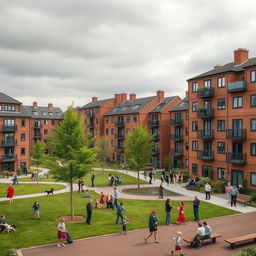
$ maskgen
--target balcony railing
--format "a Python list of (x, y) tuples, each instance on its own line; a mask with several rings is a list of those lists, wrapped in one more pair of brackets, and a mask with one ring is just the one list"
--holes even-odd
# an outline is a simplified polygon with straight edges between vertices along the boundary
[(17, 145), (17, 140), (11, 139), (13, 140), (8, 139), (6, 140), (2, 140), (1, 146), (6, 147), (12, 147)]
[(158, 139), (160, 139), (158, 134), (154, 134), (152, 135), (153, 137), (153, 141), (156, 142), (160, 140)]
[(214, 130), (210, 129), (208, 130), (202, 129), (204, 130), (198, 130), (197, 133), (197, 138), (202, 139), (213, 139), (214, 137)]
[(226, 162), (229, 163), (240, 165), (242, 165), (246, 163), (246, 154), (244, 153), (235, 153), (229, 152), (231, 153), (226, 153)]
[(34, 129), (39, 129), (43, 127), (44, 126), (40, 123), (34, 123)]
[(148, 126), (153, 127), (159, 126), (159, 120), (152, 120), (148, 121)]
[(40, 133), (35, 133), (34, 136), (35, 139), (38, 139), (42, 137), (42, 134)]
[(246, 129), (227, 129), (226, 132), (226, 138), (232, 140), (245, 140), (246, 138)]
[(177, 126), (182, 126), (183, 124), (183, 120), (181, 119), (172, 119), (170, 123), (172, 124), (170, 125)]
[(214, 96), (214, 88), (199, 88), (197, 92), (198, 97), (203, 98), (209, 98)]
[(119, 140), (124, 140), (125, 139), (125, 135), (123, 134), (117, 134), (116, 133), (115, 138)]
[(197, 158), (204, 161), (213, 161), (214, 159), (214, 152), (212, 151), (204, 150), (200, 150), (198, 151), (197, 152)]
[(229, 83), (227, 87), (228, 88), (228, 92), (232, 92), (230, 93), (237, 92), (246, 91), (247, 89), (246, 81), (237, 81), (235, 82)]
[(120, 153), (124, 152), (124, 147), (116, 147), (115, 150), (116, 152)]
[(174, 141), (182, 141), (183, 137), (182, 134), (172, 134), (171, 139)]
[(7, 126), (8, 125), (3, 125), (2, 127), (2, 131), (7, 132), (16, 132), (17, 130), (17, 125), (13, 125)]
[(172, 150), (171, 148), (171, 152), (174, 156), (175, 157), (181, 157), (183, 155), (183, 151), (182, 148), (176, 149), (177, 148), (173, 148)]
[(201, 108), (203, 109), (198, 109), (197, 113), (197, 117), (200, 118), (205, 119), (209, 119), (214, 117), (214, 109), (212, 108)]
[(119, 121), (115, 123), (115, 126), (118, 127), (124, 127), (125, 125), (124, 121)]
[(3, 156), (2, 154), (1, 161), (4, 162), (11, 162), (16, 161), (17, 157), (17, 155), (11, 154), (4, 154)]

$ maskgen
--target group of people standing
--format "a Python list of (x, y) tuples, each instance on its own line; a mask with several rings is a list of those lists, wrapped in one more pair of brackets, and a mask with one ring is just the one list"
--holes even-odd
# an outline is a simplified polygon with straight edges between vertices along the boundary
[(230, 202), (232, 208), (232, 206), (236, 207), (237, 200), (237, 196), (239, 192), (236, 186), (235, 185), (231, 186), (232, 185), (228, 182), (226, 186), (225, 185), (225, 190), (228, 202), (229, 204)]
[(108, 182), (109, 186), (113, 186), (113, 185), (115, 186), (122, 185), (122, 176), (114, 176), (110, 173), (109, 172), (108, 178)]

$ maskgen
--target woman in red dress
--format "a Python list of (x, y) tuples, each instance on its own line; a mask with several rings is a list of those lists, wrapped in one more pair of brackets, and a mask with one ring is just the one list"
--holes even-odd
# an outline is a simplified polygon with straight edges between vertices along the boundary
[(6, 190), (7, 194), (7, 198), (9, 198), (9, 204), (12, 204), (13, 202), (14, 193), (14, 189), (11, 184), (10, 184), (8, 188)]
[(100, 208), (103, 208), (104, 206), (105, 201), (104, 198), (104, 194), (105, 193), (101, 192), (99, 203), (100, 203)]
[(178, 224), (182, 223), (185, 224), (185, 208), (184, 203), (182, 200), (180, 203), (178, 215), (178, 219), (176, 221), (177, 225)]

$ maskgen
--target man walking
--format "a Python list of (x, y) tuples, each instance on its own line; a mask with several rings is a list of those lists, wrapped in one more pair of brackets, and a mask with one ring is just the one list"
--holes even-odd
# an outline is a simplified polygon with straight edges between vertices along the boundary
[(209, 199), (210, 200), (211, 186), (208, 182), (205, 184), (205, 189), (206, 199), (204, 200), (208, 200)]
[(93, 173), (91, 177), (91, 187), (94, 187), (94, 185), (95, 173)]
[(199, 221), (199, 209), (200, 201), (196, 195), (193, 202), (194, 221)]
[(114, 187), (114, 196), (113, 209), (114, 210), (115, 206), (117, 209), (118, 196), (118, 192), (116, 187)]
[(127, 211), (125, 210), (127, 209), (123, 208), (123, 204), (121, 201), (120, 205), (117, 205), (117, 213), (116, 224), (118, 224), (119, 217), (121, 218), (122, 224), (123, 222), (123, 218), (122, 211)]
[(236, 207), (237, 198), (238, 190), (234, 184), (230, 190), (231, 198), (231, 207), (234, 205)]
[(91, 224), (92, 208), (92, 200), (90, 199), (86, 206), (87, 215), (86, 224), (89, 225)]

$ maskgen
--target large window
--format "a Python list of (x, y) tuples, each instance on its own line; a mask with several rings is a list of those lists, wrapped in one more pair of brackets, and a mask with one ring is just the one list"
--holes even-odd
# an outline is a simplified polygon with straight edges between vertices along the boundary
[(195, 112), (197, 111), (198, 107), (198, 102), (192, 102), (192, 111)]
[(198, 121), (192, 121), (192, 131), (197, 131), (198, 129)]
[(250, 125), (251, 127), (250, 126), (251, 131), (256, 131), (256, 119), (251, 119), (250, 121)]
[(204, 83), (204, 87), (207, 88), (211, 88), (211, 80), (205, 80)]
[(253, 186), (256, 186), (256, 173), (251, 173), (250, 177), (251, 176), (250, 178), (252, 187)]
[(211, 175), (210, 171), (212, 168), (213, 167), (209, 166), (202, 165), (202, 177), (210, 177)]
[(256, 143), (252, 143), (251, 142), (250, 147), (251, 156), (256, 156)]
[(225, 152), (225, 142), (218, 142), (217, 145), (217, 150), (219, 154), (224, 154)]
[(198, 141), (192, 141), (192, 151), (198, 151)]
[(4, 111), (16, 112), (15, 111), (15, 106), (11, 105), (5, 105), (4, 107)]
[(225, 77), (219, 77), (218, 80), (218, 88), (226, 87), (225, 86)]
[(199, 83), (196, 82), (192, 83), (192, 91), (193, 93), (197, 92), (198, 88), (198, 84)]
[(105, 131), (106, 135), (110, 134), (109, 133), (109, 129), (107, 127)]
[(217, 168), (217, 179), (222, 180), (226, 179), (225, 178), (225, 169), (223, 168)]
[(237, 96), (239, 97), (233, 97), (233, 108), (242, 108), (243, 107), (243, 103), (242, 96)]
[(256, 107), (256, 95), (251, 95), (250, 98), (250, 106), (252, 107)]
[(225, 108), (225, 98), (220, 98), (222, 99), (218, 99), (217, 104), (218, 111), (219, 110), (224, 110)]
[(252, 70), (254, 71), (251, 71), (251, 82), (256, 82), (256, 70)]
[(24, 127), (26, 126), (26, 121), (27, 120), (23, 119), (21, 121), (21, 126)]
[(26, 139), (26, 134), (25, 133), (21, 133), (20, 139), (22, 140), (20, 141), (25, 141)]
[(197, 176), (198, 174), (198, 164), (192, 164), (192, 175), (193, 175)]
[(218, 131), (225, 131), (225, 120), (218, 120), (217, 123), (217, 127)]
[(26, 150), (23, 146), (21, 149), (21, 153), (20, 151), (21, 155), (25, 155), (25, 150)]

